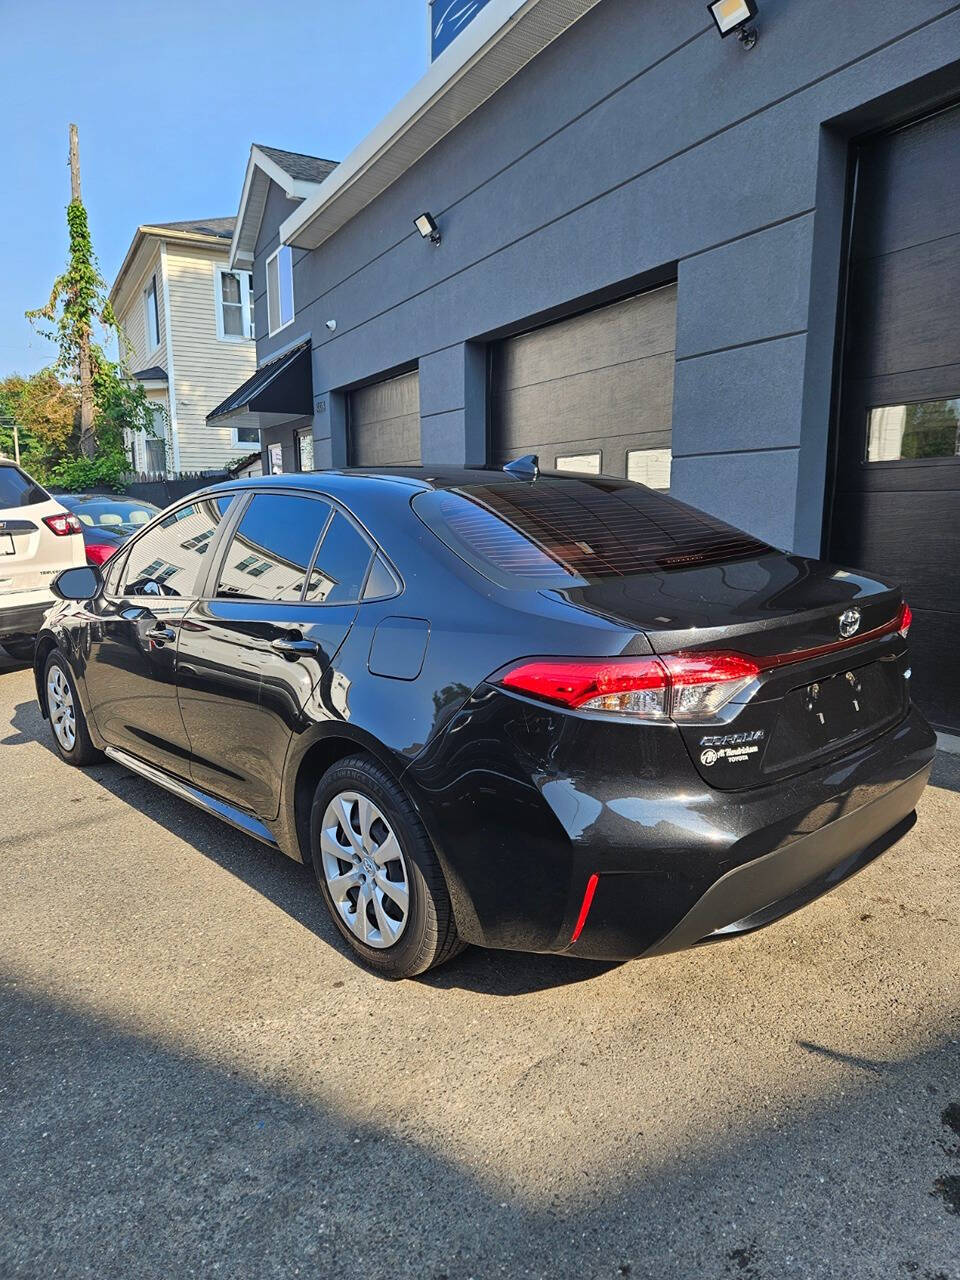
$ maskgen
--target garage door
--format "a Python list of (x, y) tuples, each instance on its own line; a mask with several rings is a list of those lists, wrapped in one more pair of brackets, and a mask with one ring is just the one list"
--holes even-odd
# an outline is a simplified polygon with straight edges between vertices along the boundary
[(417, 371), (376, 383), (349, 393), (347, 402), (349, 455), (351, 465), (364, 466), (415, 465), (420, 463), (420, 432), (419, 379)]
[(498, 344), (492, 351), (490, 425), (492, 460), (498, 464), (527, 453), (537, 454), (543, 467), (628, 476), (663, 489), (669, 486), (670, 453), (676, 329), (676, 285), (671, 285), (524, 334)]
[(915, 699), (935, 723), (946, 728), (960, 729), (960, 665), (955, 661), (960, 622), (960, 190), (960, 106), (865, 143), (860, 147), (840, 409), (836, 481), (829, 542), (831, 558), (901, 582), (914, 613), (912, 640)]

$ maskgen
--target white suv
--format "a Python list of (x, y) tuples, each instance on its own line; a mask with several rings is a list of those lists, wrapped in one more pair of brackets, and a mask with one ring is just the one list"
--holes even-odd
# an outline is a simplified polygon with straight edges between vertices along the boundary
[(49, 588), (53, 578), (63, 569), (84, 564), (86, 560), (81, 522), (14, 463), (0, 459), (0, 643), (13, 657), (32, 658), (34, 641), (47, 610), (55, 601)]

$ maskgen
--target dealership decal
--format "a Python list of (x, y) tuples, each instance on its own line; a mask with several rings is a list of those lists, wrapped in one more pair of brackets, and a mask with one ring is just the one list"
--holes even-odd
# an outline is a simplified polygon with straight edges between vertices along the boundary
[(746, 762), (760, 751), (760, 744), (765, 737), (765, 729), (718, 735), (708, 735), (701, 738), (700, 745), (703, 749), (700, 756), (701, 764), (708, 768), (720, 761), (733, 764)]

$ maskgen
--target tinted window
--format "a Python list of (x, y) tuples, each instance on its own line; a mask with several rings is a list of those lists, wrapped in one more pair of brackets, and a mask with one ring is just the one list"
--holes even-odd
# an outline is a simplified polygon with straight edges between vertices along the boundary
[(414, 499), (414, 510), (439, 538), (482, 573), (507, 585), (570, 585), (571, 580), (586, 581), (728, 561), (764, 553), (770, 547), (708, 515), (640, 485), (609, 479), (542, 477), (533, 483), (511, 480), (422, 493)]
[(195, 593), (200, 575), (207, 565), (204, 557), (232, 500), (228, 495), (219, 498), (202, 500), (178, 509), (133, 544), (128, 555), (123, 581), (123, 595), (166, 595), (189, 596)]
[(0, 508), (13, 508), (45, 502), (49, 500), (49, 495), (27, 475), (16, 467), (8, 465), (0, 465)]
[(393, 595), (399, 588), (392, 572), (385, 562), (382, 556), (378, 555), (372, 567), (363, 592), (363, 600), (369, 600), (378, 599)]
[(372, 554), (372, 547), (349, 519), (340, 512), (336, 511), (320, 546), (307, 590), (307, 598), (313, 601), (332, 604), (352, 602), (359, 600)]
[(221, 570), (217, 593), (218, 597), (276, 601), (295, 601), (300, 598), (306, 575), (317, 541), (329, 518), (330, 509), (327, 503), (316, 499), (279, 494), (256, 494), (244, 514), (229, 546)]

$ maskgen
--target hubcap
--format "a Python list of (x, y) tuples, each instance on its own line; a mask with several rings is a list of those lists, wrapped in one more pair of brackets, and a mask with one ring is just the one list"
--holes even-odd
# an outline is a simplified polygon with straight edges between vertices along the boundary
[(323, 875), (336, 910), (357, 939), (370, 947), (384, 949), (395, 944), (404, 931), (409, 911), (409, 887), (406, 863), (395, 834), (381, 811), (373, 801), (358, 792), (344, 791), (333, 797), (325, 809), (320, 836)]
[(53, 729), (58, 741), (65, 750), (72, 750), (76, 741), (76, 722), (73, 696), (65, 674), (59, 666), (53, 665), (47, 678), (47, 696), (48, 708)]

